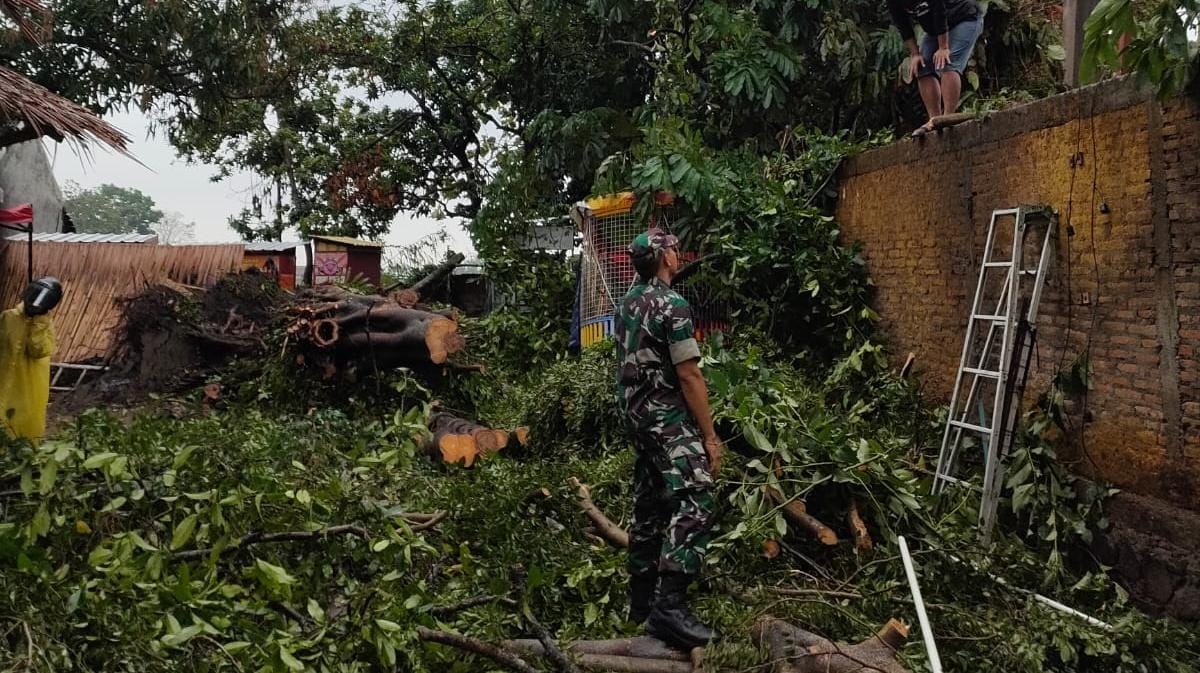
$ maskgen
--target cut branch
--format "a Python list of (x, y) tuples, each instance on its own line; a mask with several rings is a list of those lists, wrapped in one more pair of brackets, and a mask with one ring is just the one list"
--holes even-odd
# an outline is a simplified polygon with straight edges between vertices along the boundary
[(419, 522), (414, 519), (410, 520), (406, 519), (410, 525), (410, 530), (415, 533), (427, 530), (436, 526), (442, 521), (448, 517), (448, 512), (443, 510), (434, 513), (424, 520)]
[[(410, 308), (421, 302), (430, 292), (447, 278), (457, 266), (465, 260), (465, 255), (458, 253), (448, 253), (447, 258), (430, 273), (409, 287), (404, 289), (397, 293), (396, 300), (403, 307)], [(384, 295), (399, 288), (398, 283), (389, 286), (383, 290)]]
[[(364, 539), (369, 539), (369, 533), (365, 528), (355, 525), (340, 525), (312, 531), (291, 531), (275, 533), (251, 533), (241, 538), (235, 543), (221, 549), (220, 556), (231, 554), (247, 547), (259, 544), (298, 541), (304, 541), (336, 535), (350, 535)], [(172, 560), (189, 560), (206, 557), (214, 553), (214, 548), (179, 551), (171, 555)]]
[(805, 530), (824, 544), (829, 546), (836, 545), (838, 541), (836, 533), (822, 522), (809, 514), (803, 501), (796, 499), (787, 500), (776, 488), (764, 485), (764, 490), (772, 501), (781, 508), (785, 517), (788, 521)]
[(847, 520), (855, 542), (856, 549), (860, 552), (870, 551), (873, 547), (873, 542), (865, 522), (861, 516), (856, 499), (851, 499), (850, 507), (847, 513)]
[(975, 120), (976, 116), (972, 113), (950, 113), (952, 114), (939, 115), (935, 116), (930, 119), (930, 125), (932, 130), (939, 130)]
[(619, 548), (629, 548), (629, 533), (610, 520), (592, 501), (588, 487), (580, 482), (578, 478), (572, 476), (569, 480), (570, 485), (577, 489), (578, 505), (594, 525), (598, 535), (610, 544)]
[(476, 639), (456, 633), (432, 630), (425, 627), (418, 627), (417, 635), (420, 640), (445, 645), (486, 657), (518, 673), (539, 673), (535, 668), (515, 654), (504, 649)]

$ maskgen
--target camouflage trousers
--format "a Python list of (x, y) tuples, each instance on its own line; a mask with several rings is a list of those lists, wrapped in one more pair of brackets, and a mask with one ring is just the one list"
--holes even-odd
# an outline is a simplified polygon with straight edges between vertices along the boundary
[(690, 422), (665, 424), (649, 430), (640, 429), (633, 432), (636, 455), (633, 480), (634, 506), (630, 535), (629, 568), (631, 575), (643, 575), (656, 572), (678, 572), (694, 575), (701, 571), (707, 546), (710, 540), (715, 506), (713, 483), (707, 456), (698, 432)]

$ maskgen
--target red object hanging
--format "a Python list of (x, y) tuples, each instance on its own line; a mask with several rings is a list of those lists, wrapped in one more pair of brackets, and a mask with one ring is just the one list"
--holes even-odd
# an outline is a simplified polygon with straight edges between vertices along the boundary
[(18, 225), (23, 224), (31, 224), (34, 220), (32, 204), (21, 204), (12, 208), (4, 209), (0, 209), (0, 224)]

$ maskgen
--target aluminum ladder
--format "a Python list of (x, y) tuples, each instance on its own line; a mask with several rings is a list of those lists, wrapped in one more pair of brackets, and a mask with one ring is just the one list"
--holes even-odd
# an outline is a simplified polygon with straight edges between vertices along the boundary
[[(967, 437), (978, 437), (983, 451), (984, 473), (979, 518), (981, 539), (988, 541), (995, 522), (1003, 475), (1003, 462), (1011, 446), (1033, 344), (1039, 302), (1049, 268), (1054, 258), (1053, 244), (1057, 230), (1057, 214), (1045, 206), (1023, 206), (992, 211), (983, 256), (944, 432), (933, 487), (934, 494), (943, 492), (947, 485), (965, 481), (955, 475), (958, 457)], [(1025, 253), (1030, 233), (1044, 225), (1044, 232), (1032, 256)], [(997, 241), (997, 234), (1005, 230), (1002, 222), (1013, 220), (1011, 242)], [(1010, 250), (1007, 259), (1000, 258), (1006, 246)], [(989, 385), (995, 388), (987, 401)]]

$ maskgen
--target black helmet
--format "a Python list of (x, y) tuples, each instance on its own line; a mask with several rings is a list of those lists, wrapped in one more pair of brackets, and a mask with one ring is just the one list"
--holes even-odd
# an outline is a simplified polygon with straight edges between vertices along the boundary
[(30, 284), (23, 295), (24, 309), (28, 316), (44, 315), (57, 306), (63, 295), (62, 284), (54, 277), (45, 277), (34, 281)]

